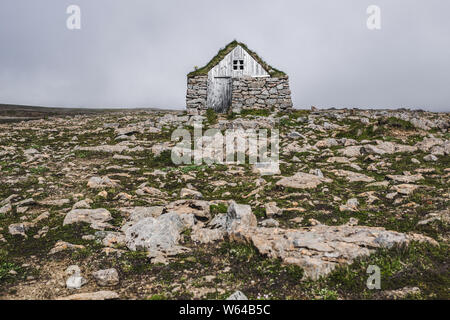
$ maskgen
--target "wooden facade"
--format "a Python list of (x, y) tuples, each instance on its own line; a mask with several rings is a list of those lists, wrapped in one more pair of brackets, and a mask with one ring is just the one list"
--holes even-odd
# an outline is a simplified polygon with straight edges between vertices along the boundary
[(218, 112), (225, 112), (230, 107), (232, 98), (232, 78), (251, 77), (270, 77), (269, 73), (245, 50), (239, 45), (238, 45), (229, 53), (215, 66), (208, 72), (207, 108), (211, 108)]
[(285, 73), (270, 66), (243, 43), (234, 40), (222, 49), (204, 67), (198, 68), (188, 74), (187, 78), (186, 108), (189, 115), (204, 114), (209, 108), (221, 113), (229, 112), (239, 113), (244, 109), (264, 109), (286, 111), (293, 107), (288, 77)]

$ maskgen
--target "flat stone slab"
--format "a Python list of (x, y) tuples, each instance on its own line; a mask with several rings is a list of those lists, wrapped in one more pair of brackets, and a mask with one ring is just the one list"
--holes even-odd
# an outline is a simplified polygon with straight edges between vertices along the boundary
[(324, 182), (330, 183), (333, 181), (330, 179), (311, 174), (301, 172), (297, 172), (294, 176), (288, 177), (283, 178), (276, 183), (276, 185), (290, 188), (305, 189), (310, 189), (315, 188), (319, 185)]
[(351, 226), (347, 225), (335, 226), (318, 225), (313, 227), (294, 229), (268, 228), (240, 228), (229, 234), (231, 239), (252, 243), (260, 253), (272, 258), (280, 258), (284, 263), (297, 265), (303, 268), (306, 277), (311, 278), (315, 280), (331, 272), (339, 265), (352, 263), (356, 258), (369, 255), (379, 248), (390, 248), (396, 245), (407, 245), (411, 240), (426, 241), (436, 244), (433, 239), (417, 234), (411, 235), (392, 231), (388, 231), (383, 228), (377, 227)]
[(90, 178), (87, 184), (88, 187), (92, 189), (99, 189), (109, 187), (116, 187), (117, 185), (117, 183), (106, 176), (102, 177), (97, 177), (95, 176)]
[(64, 226), (70, 224), (84, 222), (90, 224), (92, 228), (96, 229), (100, 229), (111, 226), (105, 222), (112, 220), (112, 216), (108, 210), (103, 208), (98, 209), (75, 209), (70, 211), (66, 216), (63, 222)]
[(227, 239), (234, 241), (249, 243), (255, 246), (261, 254), (274, 259), (281, 259), (283, 263), (299, 265), (304, 271), (304, 276), (315, 280), (330, 273), (339, 265), (350, 264), (357, 258), (370, 255), (378, 248), (391, 248), (396, 245), (406, 245), (411, 241), (423, 241), (438, 245), (436, 241), (428, 237), (418, 234), (408, 234), (385, 230), (381, 227), (354, 226), (349, 224), (338, 226), (330, 226), (319, 224), (315, 226), (296, 229), (286, 229), (275, 227), (269, 228), (256, 226), (256, 218), (252, 212), (250, 206), (237, 204), (233, 201), (230, 205), (226, 215), (219, 215), (205, 228), (195, 228), (191, 236), (191, 240), (202, 243), (209, 243), (219, 240)]
[(118, 299), (119, 295), (115, 292), (111, 291), (96, 291), (98, 292), (82, 293), (76, 294), (65, 297), (57, 298), (57, 300), (103, 300)]
[(373, 182), (376, 180), (375, 179), (364, 174), (346, 170), (331, 170), (330, 172), (334, 173), (337, 176), (346, 178), (348, 182)]

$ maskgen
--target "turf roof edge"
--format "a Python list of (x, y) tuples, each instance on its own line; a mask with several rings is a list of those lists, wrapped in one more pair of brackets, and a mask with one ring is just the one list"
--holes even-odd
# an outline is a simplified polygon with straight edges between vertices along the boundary
[(235, 48), (239, 45), (253, 58), (268, 72), (271, 77), (281, 77), (287, 75), (283, 72), (274, 68), (268, 64), (262, 59), (254, 52), (249, 49), (246, 44), (234, 40), (227, 45), (223, 48), (204, 66), (193, 71), (188, 74), (188, 78), (203, 75), (207, 75), (209, 71), (213, 68), (229, 53)]

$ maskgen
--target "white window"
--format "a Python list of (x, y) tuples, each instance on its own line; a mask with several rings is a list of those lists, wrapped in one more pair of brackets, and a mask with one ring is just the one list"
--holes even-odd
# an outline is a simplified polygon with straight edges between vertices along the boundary
[(233, 70), (244, 70), (244, 60), (233, 60)]

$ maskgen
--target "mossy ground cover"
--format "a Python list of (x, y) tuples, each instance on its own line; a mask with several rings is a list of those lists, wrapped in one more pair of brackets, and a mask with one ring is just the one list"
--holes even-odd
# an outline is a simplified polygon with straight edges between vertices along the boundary
[[(422, 161), (427, 152), (385, 154), (373, 159), (366, 156), (356, 157), (351, 162), (361, 167), (361, 172), (379, 182), (387, 180), (390, 185), (383, 187), (368, 187), (366, 183), (352, 183), (330, 172), (338, 169), (357, 171), (348, 164), (329, 164), (327, 158), (337, 155), (342, 146), (281, 155), (281, 175), (262, 177), (254, 173), (250, 165), (220, 165), (194, 164), (174, 166), (169, 150), (155, 156), (148, 147), (169, 140), (176, 126), (163, 126), (161, 133), (137, 133), (135, 138), (145, 146), (145, 151), (125, 153), (134, 160), (118, 160), (103, 152), (73, 150), (75, 145), (88, 146), (117, 143), (115, 129), (102, 127), (104, 123), (117, 123), (121, 126), (147, 120), (150, 115), (138, 113), (134, 118), (116, 114), (90, 120), (76, 132), (66, 128), (55, 132), (26, 129), (14, 132), (14, 139), (2, 140), (5, 146), (16, 146), (21, 150), (14, 155), (0, 158), (0, 178), (15, 182), (0, 184), (0, 200), (17, 193), (21, 200), (31, 197), (36, 200), (70, 198), (70, 204), (59, 206), (30, 205), (26, 214), (19, 214), (15, 206), (10, 213), (0, 215), (0, 233), (7, 242), (0, 242), (0, 295), (6, 295), (23, 285), (31, 285), (27, 277), (32, 276), (42, 282), (47, 279), (35, 266), (56, 262), (63, 265), (78, 264), (90, 271), (100, 268), (115, 267), (120, 273), (121, 285), (112, 289), (128, 288), (120, 293), (125, 298), (160, 299), (195, 299), (198, 290), (209, 290), (202, 298), (221, 299), (238, 289), (255, 299), (380, 299), (382, 291), (417, 285), (422, 292), (414, 299), (448, 299), (449, 276), (448, 271), (448, 225), (442, 221), (421, 225), (417, 224), (431, 212), (444, 210), (450, 206), (447, 194), (449, 157), (441, 155), (436, 163)], [(63, 217), (76, 200), (71, 196), (77, 192), (93, 200), (91, 208), (107, 208), (113, 216), (112, 225), (118, 229), (126, 219), (117, 208), (136, 205), (148, 206), (148, 199), (136, 195), (136, 188), (144, 182), (167, 193), (166, 202), (177, 200), (181, 188), (189, 184), (202, 193), (204, 200), (231, 200), (250, 205), (259, 222), (266, 219), (265, 202), (275, 202), (281, 209), (292, 209), (275, 218), (283, 228), (307, 227), (311, 218), (327, 225), (341, 225), (356, 217), (359, 225), (379, 227), (401, 232), (416, 232), (430, 237), (439, 242), (438, 247), (416, 242), (407, 247), (377, 250), (370, 256), (357, 259), (353, 264), (338, 268), (328, 276), (316, 281), (302, 279), (303, 271), (298, 267), (262, 256), (253, 246), (226, 241), (208, 245), (193, 243), (188, 230), (183, 235), (183, 243), (191, 252), (171, 258), (169, 265), (153, 264), (145, 253), (125, 250), (120, 256), (106, 255), (96, 240), (83, 240), (82, 236), (95, 234), (95, 230), (84, 224), (62, 226)], [(281, 132), (283, 146), (294, 141), (284, 136), (295, 130), (309, 138), (296, 140), (300, 146), (329, 137), (354, 139), (358, 142), (376, 139), (411, 145), (421, 141), (426, 135), (406, 121), (390, 117), (374, 120), (368, 125), (356, 120), (329, 118), (317, 112), (302, 110), (276, 115), (271, 111), (251, 110), (239, 115), (228, 116), (229, 122), (242, 116), (249, 120), (270, 116), (280, 117), (275, 125)], [(318, 168), (333, 181), (309, 190), (286, 188), (275, 185), (281, 177)], [(434, 169), (423, 174), (424, 179), (417, 182), (420, 187), (408, 196), (399, 195), (391, 199), (385, 198), (395, 183), (385, 177), (389, 174), (415, 173), (420, 168)], [(8, 225), (22, 221), (22, 217), (33, 218), (47, 210), (51, 216), (28, 230), (26, 239), (8, 234)], [(116, 188), (106, 188), (107, 198), (100, 197), (97, 190), (86, 189), (87, 178), (94, 175), (110, 175), (120, 183)], [(366, 289), (367, 267), (372, 264), (382, 268), (381, 291)], [(65, 157), (29, 164), (22, 151), (28, 148), (53, 155), (60, 153)], [(86, 249), (63, 252), (49, 257), (48, 252), (58, 240), (83, 245)], [(311, 120), (318, 125), (328, 121), (341, 126), (336, 130), (312, 130), (307, 127)], [(354, 196), (359, 200), (359, 206), (356, 212), (342, 211), (338, 207)], [(219, 202), (210, 206), (212, 216), (227, 212), (227, 204)], [(209, 126), (227, 118), (223, 115), (210, 114), (205, 123)], [(37, 239), (33, 237), (47, 225), (49, 229), (46, 236)], [(122, 191), (134, 198), (127, 202), (116, 197)], [(449, 134), (434, 130), (429, 132), (448, 140)], [(373, 170), (367, 168), (382, 161), (388, 164)], [(370, 203), (364, 192), (371, 192), (377, 199)], [(216, 187), (213, 183), (224, 180), (226, 185)], [(166, 176), (150, 174), (156, 170), (164, 172)], [(290, 221), (294, 218), (304, 218), (299, 224)], [(184, 181), (182, 175), (191, 175), (191, 179)], [(74, 171), (82, 178), (71, 177)], [(290, 161), (294, 155), (300, 162)], [(254, 196), (247, 195), (259, 188)], [(31, 261), (31, 267), (21, 267)], [(71, 141), (76, 135), (78, 142)], [(52, 126), (43, 126), (46, 131)], [(205, 280), (212, 275), (214, 280)]]

